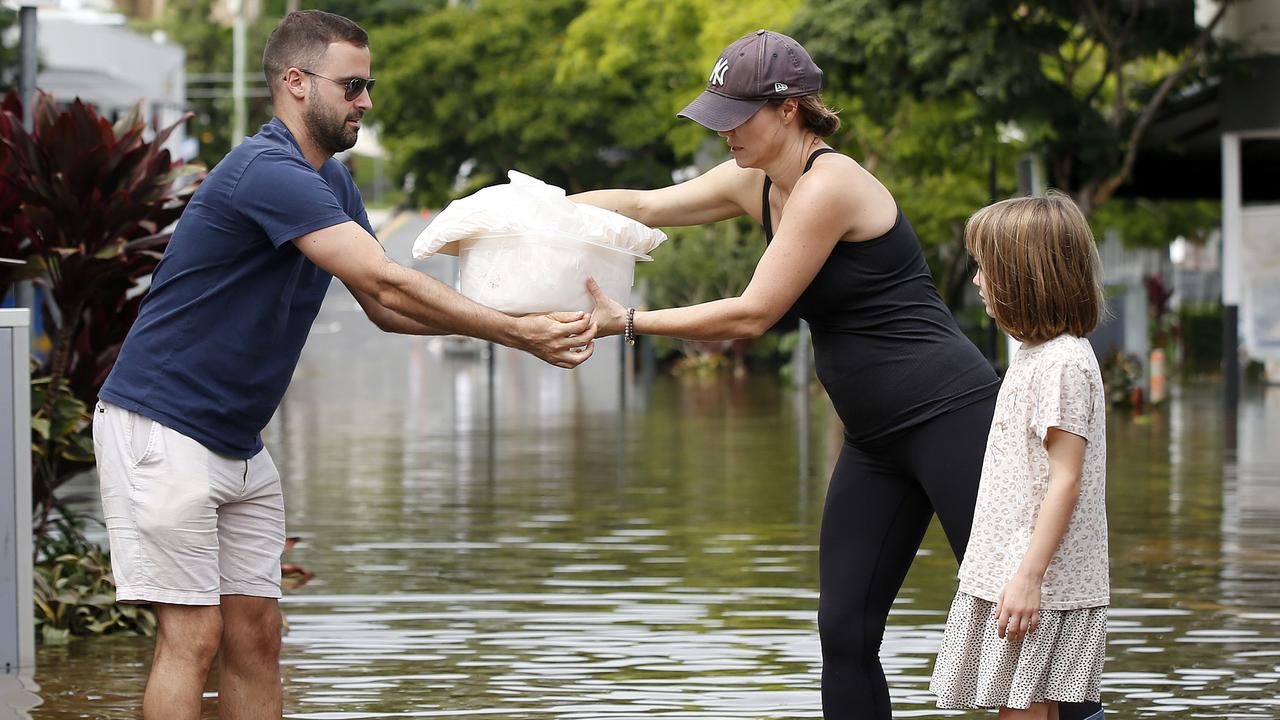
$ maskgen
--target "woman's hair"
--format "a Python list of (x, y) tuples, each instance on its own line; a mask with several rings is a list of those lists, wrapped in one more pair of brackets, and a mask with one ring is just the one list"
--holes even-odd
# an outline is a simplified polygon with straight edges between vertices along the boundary
[(985, 279), (986, 301), (999, 325), (1021, 342), (1041, 342), (1065, 333), (1081, 337), (1096, 329), (1105, 310), (1099, 254), (1087, 220), (1070, 197), (1052, 190), (1046, 196), (1009, 199), (988, 206), (971, 215), (965, 227), (965, 243)]
[[(796, 96), (800, 113), (806, 128), (813, 132), (820, 137), (828, 137), (836, 132), (840, 127), (841, 123), (837, 111), (827, 106), (817, 94)], [(783, 104), (787, 98), (774, 98), (769, 101), (772, 105), (778, 106)]]
[(262, 60), (264, 74), (273, 97), (277, 85), (291, 66), (313, 71), (323, 58), (330, 44), (337, 42), (346, 42), (358, 47), (368, 47), (368, 35), (359, 25), (346, 17), (318, 10), (305, 10), (290, 12), (272, 32), (265, 46)]

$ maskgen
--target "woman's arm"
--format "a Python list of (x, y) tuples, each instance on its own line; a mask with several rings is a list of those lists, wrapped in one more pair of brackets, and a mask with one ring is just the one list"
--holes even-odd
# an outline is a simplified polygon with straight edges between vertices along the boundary
[(617, 189), (590, 191), (570, 196), (571, 200), (597, 206), (622, 214), (650, 227), (669, 227), (705, 224), (748, 214), (748, 187), (755, 184), (755, 204), (758, 205), (764, 176), (761, 172), (737, 168), (735, 161), (728, 161), (691, 180), (675, 185), (653, 190), (637, 190)]
[[(795, 189), (788, 201), (785, 215), (773, 240), (759, 262), (751, 280), (742, 295), (691, 306), (635, 313), (634, 328), (636, 334), (661, 335), (693, 340), (718, 340), (757, 337), (777, 322), (810, 283), (825, 262), (835, 245), (850, 229), (848, 206), (853, 202), (846, 190), (837, 181), (839, 174), (822, 172), (815, 168)], [(597, 305), (594, 316), (601, 336), (623, 332), (626, 318), (625, 308), (602, 293), (594, 283), (588, 283)]]
[(997, 629), (1005, 627), (1009, 616), (1015, 616), (1020, 621), (1015, 625), (1008, 625), (1005, 634), (1013, 641), (1037, 628), (1040, 605), (1040, 590), (1044, 575), (1068, 528), (1081, 490), (1081, 478), (1087, 441), (1078, 435), (1051, 426), (1046, 433), (1045, 446), (1049, 461), (1049, 485), (1038, 515), (1029, 546), (1014, 577), (1003, 589), (997, 609)]

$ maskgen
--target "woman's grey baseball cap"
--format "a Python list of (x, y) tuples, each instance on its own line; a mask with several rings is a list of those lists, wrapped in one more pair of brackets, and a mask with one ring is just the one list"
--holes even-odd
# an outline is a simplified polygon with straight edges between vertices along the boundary
[(761, 29), (739, 39), (727, 47), (721, 54), (712, 70), (705, 90), (679, 113), (678, 117), (690, 119), (714, 131), (726, 132), (740, 126), (770, 99), (818, 94), (822, 84), (822, 72), (800, 44), (786, 35)]

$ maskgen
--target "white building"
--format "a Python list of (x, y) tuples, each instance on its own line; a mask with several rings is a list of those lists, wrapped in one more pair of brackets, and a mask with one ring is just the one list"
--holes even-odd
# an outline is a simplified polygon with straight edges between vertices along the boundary
[[(144, 118), (153, 130), (167, 127), (180, 119), (187, 108), (185, 66), (185, 49), (158, 36), (148, 36), (128, 29), (125, 16), (111, 11), (111, 2), (104, 0), (61, 0), (41, 6), (37, 15), (37, 43), (40, 69), (37, 78), (37, 89), (52, 95), (58, 103), (70, 103), (76, 98), (96, 106), (100, 114), (112, 118), (140, 106)], [(179, 157), (187, 157), (184, 128), (178, 127), (167, 143), (170, 152)], [(13, 0), (4, 0), (12, 8), (19, 4)]]

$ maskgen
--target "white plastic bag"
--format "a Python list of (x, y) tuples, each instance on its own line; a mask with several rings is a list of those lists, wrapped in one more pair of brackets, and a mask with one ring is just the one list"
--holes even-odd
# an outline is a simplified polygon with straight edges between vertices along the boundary
[(667, 238), (665, 234), (615, 212), (569, 200), (564, 190), (512, 169), (508, 174), (511, 183), (483, 188), (469, 196), (453, 201), (435, 216), (414, 242), (412, 253), (414, 258), (421, 259), (436, 253), (457, 254), (457, 242), (490, 234), (551, 233), (574, 237), (586, 242), (626, 250), (638, 255), (647, 255)]
[(414, 241), (413, 257), (421, 259), (438, 252), (459, 255), (459, 291), (473, 300), (510, 314), (571, 310), (591, 311), (593, 302), (585, 287), (586, 277), (594, 277), (606, 294), (625, 303), (633, 282), (635, 262), (651, 260), (646, 254), (666, 239), (665, 234), (614, 212), (569, 200), (562, 189), (512, 170), (509, 184), (488, 187), (449, 204)]

